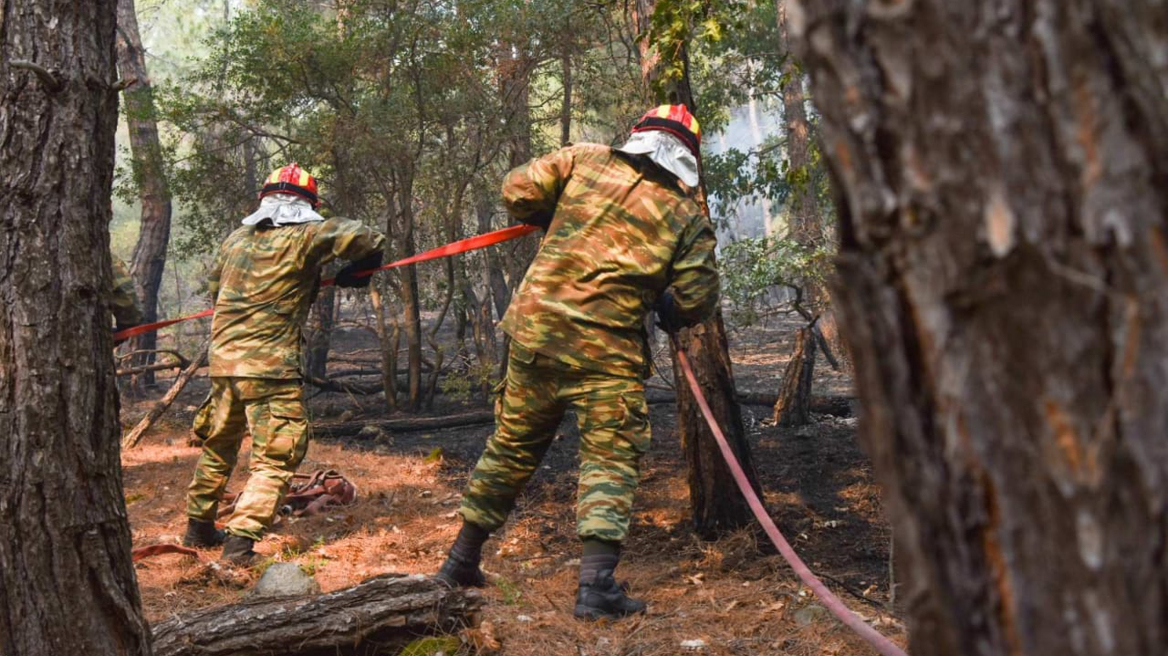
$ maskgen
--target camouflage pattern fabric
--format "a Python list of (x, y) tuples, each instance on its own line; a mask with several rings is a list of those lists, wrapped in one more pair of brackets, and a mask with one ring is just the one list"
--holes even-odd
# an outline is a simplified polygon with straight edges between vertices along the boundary
[(542, 224), (550, 220), (545, 238), (500, 326), (517, 342), (567, 364), (620, 376), (642, 376), (647, 368), (643, 319), (664, 290), (671, 289), (680, 321), (694, 324), (709, 315), (717, 305), (719, 285), (714, 253), (716, 235), (695, 201), (686, 196), (676, 179), (646, 159), (594, 144), (580, 144), (561, 149), (511, 171), (503, 185), (503, 199), (510, 213), (519, 221)]
[(477, 464), (463, 498), (460, 512), (465, 520), (492, 531), (503, 525), (516, 499), (543, 458), (567, 409), (575, 410), (581, 434), (577, 529), (579, 537), (621, 542), (627, 536), (634, 493), (639, 481), (639, 461), (650, 445), (650, 423), (641, 379), (606, 375), (541, 355), (513, 341), (503, 391), (496, 403), (496, 429)]
[(320, 267), (337, 258), (352, 260), (360, 259), (383, 247), (384, 236), (354, 220), (335, 218), (326, 221), (273, 227), (269, 224), (242, 227), (230, 235), (221, 246), (216, 262), (209, 276), (209, 288), (215, 299), (209, 374), (213, 377), (247, 377), (271, 379), (299, 379), (301, 375), (301, 337), (302, 327), (319, 287)]
[(249, 467), (250, 475), (226, 524), (228, 534), (259, 540), (273, 521), (297, 468), (306, 453), (309, 437), (309, 426), (298, 380), (214, 377), (212, 383), (210, 411), (199, 413), (203, 424), (194, 430), (207, 436), (187, 496), (187, 513), (189, 517), (207, 521), (215, 521), (219, 504), (237, 460), (244, 434), (250, 432), (253, 442)]
[(143, 315), (138, 303), (135, 286), (129, 271), (124, 263), (118, 257), (112, 257), (112, 266), (113, 280), (109, 299), (110, 307), (119, 329), (123, 329), (141, 324), (143, 320)]
[(200, 445), (208, 438), (211, 429), (214, 407), (213, 403), (214, 397), (214, 389), (212, 389), (196, 411), (192, 424), (192, 433), (198, 441)]

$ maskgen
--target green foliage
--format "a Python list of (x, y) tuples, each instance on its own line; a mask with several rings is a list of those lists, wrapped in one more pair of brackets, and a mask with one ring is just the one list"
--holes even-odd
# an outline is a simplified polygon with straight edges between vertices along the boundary
[(751, 325), (783, 300), (783, 292), (804, 289), (812, 285), (822, 285), (824, 274), (832, 254), (823, 247), (812, 249), (801, 245), (792, 239), (773, 237), (763, 237), (732, 242), (723, 247), (721, 259), (723, 294), (730, 303), (732, 320), (739, 325)]
[(470, 400), (473, 393), (477, 390), (492, 387), (495, 383), (495, 368), (487, 363), (475, 361), (469, 364), (465, 372), (461, 374), (454, 371), (442, 378), (439, 385), (443, 393), (448, 399), (465, 403)]
[(500, 593), (502, 603), (509, 606), (514, 606), (519, 604), (523, 597), (522, 591), (516, 583), (502, 576), (499, 576), (492, 581)]
[[(172, 257), (178, 255), (181, 277), (199, 280), (210, 253), (255, 205), (258, 188), (271, 169), (295, 160), (320, 178), (324, 212), (352, 217), (383, 228), (389, 236), (389, 258), (498, 226), (507, 219), (498, 209), (484, 224), (479, 217), (483, 203), (496, 204), (499, 179), (517, 158), (544, 153), (559, 144), (565, 57), (572, 74), (571, 134), (574, 140), (617, 144), (656, 95), (642, 85), (639, 46), (644, 44), (663, 61), (656, 92), (689, 79), (705, 134), (711, 137), (729, 121), (732, 109), (752, 100), (764, 107), (778, 107), (787, 59), (778, 30), (775, 4), (740, 0), (659, 0), (645, 33), (637, 34), (624, 3), (580, 3), (569, 0), (437, 0), (427, 3), (387, 3), (380, 0), (350, 0), (342, 4), (276, 0), (233, 2), (146, 0), (139, 5), (140, 22), (153, 56), (157, 111), (163, 126), (168, 177), (177, 202)], [(811, 186), (826, 201), (827, 179), (817, 151), (806, 171), (790, 167), (781, 135), (772, 135), (763, 145), (705, 157), (704, 168), (715, 218), (724, 217), (740, 199), (766, 199), (779, 209), (793, 192)], [(756, 315), (767, 286), (816, 278), (806, 268), (827, 260), (813, 254), (799, 254), (773, 240), (752, 247), (740, 242), (725, 246), (727, 294)], [(417, 268), (423, 307), (435, 308), (481, 270), (467, 257), (451, 272), (439, 266)], [(467, 396), (490, 377), (490, 368), (472, 363), (465, 376), (444, 377), (444, 391)], [(136, 173), (125, 163), (119, 170), (119, 215), (130, 214), (136, 199)], [(127, 253), (134, 237), (131, 219), (115, 224), (116, 247)], [(387, 275), (390, 289), (401, 282)]]
[(397, 656), (436, 656), (441, 653), (451, 656), (459, 651), (462, 641), (456, 636), (430, 636), (417, 639), (407, 645), (399, 652)]

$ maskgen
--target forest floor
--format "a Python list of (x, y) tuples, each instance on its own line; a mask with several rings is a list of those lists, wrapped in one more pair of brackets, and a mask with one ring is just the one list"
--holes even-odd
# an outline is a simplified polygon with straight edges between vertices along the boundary
[[(686, 469), (675, 428), (673, 404), (651, 405), (653, 446), (643, 463), (643, 481), (618, 578), (629, 581), (633, 595), (649, 601), (648, 615), (614, 623), (586, 624), (572, 618), (579, 544), (574, 532), (578, 433), (568, 420), (505, 528), (487, 544), (484, 567), (490, 577), (484, 614), (506, 655), (682, 654), (685, 640), (703, 654), (865, 655), (875, 653), (826, 612), (760, 534), (749, 528), (711, 543), (698, 540), (689, 529)], [(434, 573), (459, 528), (459, 495), (492, 427), (483, 425), (449, 430), (392, 434), (372, 442), (315, 440), (300, 471), (337, 468), (361, 489), (358, 503), (319, 516), (281, 521), (256, 548), (268, 561), (296, 562), (313, 575), (327, 593), (382, 573)], [(817, 416), (814, 425), (788, 431), (768, 425), (770, 407), (742, 406), (766, 502), (776, 522), (804, 559), (851, 608), (899, 643), (905, 642), (902, 622), (889, 611), (889, 533), (868, 462), (856, 442), (856, 418)], [(135, 547), (179, 540), (185, 528), (184, 493), (200, 451), (187, 445), (189, 420), (208, 387), (203, 377), (193, 382), (163, 419), (136, 448), (123, 453), (125, 489)], [(247, 591), (246, 583), (227, 584), (189, 557), (163, 554), (136, 564), (147, 619), (157, 621), (199, 608), (238, 601)], [(742, 392), (773, 393), (791, 348), (795, 325), (783, 322), (730, 332), (737, 385)], [(311, 400), (314, 421), (328, 422), (343, 412), (357, 419), (385, 416), (375, 399), (326, 393)], [(850, 395), (850, 380), (819, 361), (814, 389), (817, 395)], [(440, 397), (433, 414), (444, 415), (484, 406)], [(151, 406), (152, 398), (123, 404), (123, 423), (131, 424)], [(236, 490), (245, 478), (248, 441), (229, 489)], [(359, 348), (364, 337), (355, 336), (343, 345)], [(668, 355), (662, 355), (661, 368), (669, 372)], [(441, 446), (441, 458), (428, 457)]]

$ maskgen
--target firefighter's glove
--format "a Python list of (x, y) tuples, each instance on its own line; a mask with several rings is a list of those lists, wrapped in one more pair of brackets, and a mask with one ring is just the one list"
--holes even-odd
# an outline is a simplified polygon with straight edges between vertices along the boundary
[(669, 334), (674, 334), (684, 327), (678, 316), (675, 301), (671, 292), (667, 289), (661, 296), (654, 307), (657, 318), (657, 325)]
[(383, 252), (378, 250), (361, 259), (353, 261), (338, 272), (335, 278), (335, 286), (347, 288), (368, 288), (373, 275), (356, 276), (355, 274), (372, 270), (381, 266), (383, 259)]
[[(129, 329), (134, 328), (140, 324), (134, 324), (116, 325), (114, 329), (115, 334)], [(114, 344), (115, 348), (119, 346), (129, 340), (131, 338), (127, 337), (120, 339), (115, 339)]]
[(521, 218), (517, 217), (515, 218), (522, 223), (538, 227), (546, 231), (549, 227), (554, 214), (549, 211), (540, 211)]

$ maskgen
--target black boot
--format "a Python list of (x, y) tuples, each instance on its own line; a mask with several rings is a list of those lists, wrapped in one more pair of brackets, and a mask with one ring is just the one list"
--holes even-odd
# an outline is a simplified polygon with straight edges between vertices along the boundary
[(210, 521), (188, 518), (188, 526), (182, 542), (183, 546), (198, 548), (209, 548), (219, 546), (224, 542), (225, 532), (216, 528), (214, 522)]
[(574, 615), (578, 618), (593, 620), (604, 618), (615, 619), (631, 614), (645, 612), (646, 603), (627, 597), (626, 589), (615, 581), (614, 572), (620, 557), (620, 543), (588, 538), (583, 541), (583, 551), (581, 560), (579, 586)]
[(228, 534), (224, 542), (224, 548), (219, 561), (242, 567), (249, 566), (258, 555), (253, 549), (254, 541), (249, 538)]
[(591, 583), (581, 583), (579, 587), (574, 612), (575, 617), (588, 620), (597, 620), (602, 618), (615, 619), (638, 613), (644, 613), (647, 607), (645, 602), (629, 597), (624, 586), (617, 584), (612, 570), (605, 570), (598, 573)]
[(457, 538), (449, 553), (448, 557), (435, 576), (436, 579), (452, 587), (483, 587), (486, 583), (486, 579), (480, 567), (482, 545), (489, 537), (490, 531), (465, 520)]

